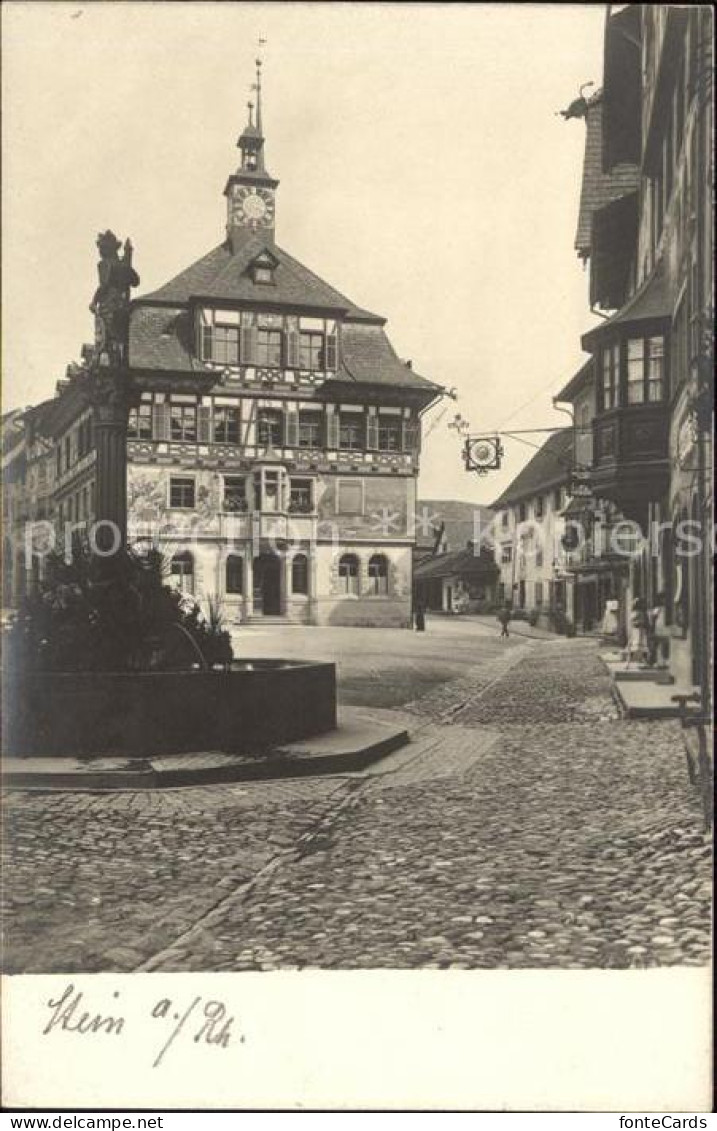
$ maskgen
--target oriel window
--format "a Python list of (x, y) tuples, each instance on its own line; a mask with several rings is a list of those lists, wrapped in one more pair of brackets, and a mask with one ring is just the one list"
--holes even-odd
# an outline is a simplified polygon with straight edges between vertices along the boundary
[(627, 404), (643, 403), (644, 399), (644, 378), (645, 358), (644, 343), (643, 339), (629, 339), (627, 345)]

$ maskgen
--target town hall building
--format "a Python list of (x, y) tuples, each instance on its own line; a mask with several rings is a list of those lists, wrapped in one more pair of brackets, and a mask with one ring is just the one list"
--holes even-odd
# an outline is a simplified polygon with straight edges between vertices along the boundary
[[(240, 165), (225, 183), (226, 231), (222, 242), (158, 289), (131, 301), (124, 370), (129, 394), (125, 442), (127, 536), (130, 543), (158, 545), (167, 557), (173, 582), (201, 603), (217, 597), (229, 623), (261, 619), (312, 624), (408, 626), (411, 618), (412, 552), (422, 413), (442, 395), (442, 389), (397, 356), (385, 332), (385, 318), (360, 308), (282, 249), (275, 240), (278, 182), (266, 169), (261, 100), (261, 73), (258, 69), (256, 115), (250, 103), (248, 124), (239, 137)], [(92, 522), (100, 469), (94, 458), (95, 412), (84, 393), (82, 367), (70, 367), (54, 399), (26, 413), (20, 472), (11, 477), (17, 514), (32, 515), (34, 495), (25, 476), (34, 451), (43, 454), (44, 513), (60, 525)], [(10, 562), (12, 599), (28, 584), (30, 565), (15, 554)]]

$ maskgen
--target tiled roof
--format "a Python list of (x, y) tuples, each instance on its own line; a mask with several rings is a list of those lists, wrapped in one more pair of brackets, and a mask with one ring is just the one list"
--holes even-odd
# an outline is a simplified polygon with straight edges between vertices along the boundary
[(573, 453), (573, 432), (571, 428), (566, 428), (551, 435), (496, 501), (492, 505), (493, 509), (530, 497), (539, 492), (567, 481), (571, 469)]
[(640, 173), (636, 164), (618, 164), (608, 173), (603, 172), (602, 135), (602, 125), (603, 107), (602, 96), (599, 92), (589, 101), (586, 117), (586, 136), (583, 175), (575, 248), (581, 256), (589, 256), (591, 251), (592, 218), (594, 212), (614, 200), (639, 189)]
[[(182, 305), (194, 297), (232, 301), (247, 301), (282, 306), (320, 308), (345, 312), (352, 317), (382, 323), (386, 320), (361, 308), (264, 236), (247, 231), (245, 240), (234, 253), (228, 242), (221, 244), (155, 291), (136, 299), (134, 303), (157, 302)], [(278, 261), (275, 273), (275, 285), (257, 284), (248, 268), (258, 254), (267, 247)]]
[(498, 577), (498, 569), (493, 558), (485, 552), (477, 556), (472, 549), (465, 548), (459, 551), (437, 555), (424, 560), (414, 566), (414, 581), (422, 581), (457, 575), (479, 577), (485, 579)]
[(591, 355), (583, 364), (570, 380), (566, 384), (553, 399), (559, 402), (572, 402), (575, 397), (593, 381), (593, 359)]
[(667, 274), (661, 261), (653, 273), (618, 312), (587, 332), (582, 336), (581, 343), (584, 349), (593, 350), (605, 336), (609, 336), (614, 326), (669, 317), (673, 311)]
[(363, 384), (388, 385), (426, 389), (430, 387), (439, 388), (434, 383), (423, 377), (399, 359), (381, 326), (373, 324), (347, 322), (341, 327), (341, 364), (337, 376), (338, 380)]
[[(420, 499), (416, 505), (416, 543), (418, 547), (432, 549), (435, 543), (437, 529), (444, 523), (445, 529), (445, 538), (450, 551), (462, 550), (475, 539), (476, 533), (489, 527), (493, 513), (485, 506), (458, 500)], [(427, 522), (436, 529), (432, 534), (427, 528)]]
[(138, 368), (170, 370), (182, 372), (216, 372), (203, 365), (193, 350), (191, 314), (181, 307), (155, 307), (138, 305), (131, 310), (130, 321), (129, 365)]

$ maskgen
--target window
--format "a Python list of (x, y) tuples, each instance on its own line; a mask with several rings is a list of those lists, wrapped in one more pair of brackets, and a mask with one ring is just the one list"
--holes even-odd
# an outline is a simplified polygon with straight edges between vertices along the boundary
[(660, 401), (663, 397), (664, 371), (664, 337), (648, 337), (647, 344), (647, 386), (648, 398), (650, 402)]
[(373, 595), (382, 596), (388, 594), (388, 562), (384, 555), (376, 554), (369, 559), (368, 568), (370, 591)]
[(644, 398), (644, 341), (640, 339), (630, 339), (627, 344), (627, 404), (643, 403)]
[(554, 489), (553, 494), (553, 506), (556, 511), (560, 510), (562, 505), (562, 489), (559, 487)]
[(302, 369), (319, 370), (324, 368), (324, 334), (319, 332), (301, 331), (299, 338), (299, 367)]
[(358, 595), (359, 591), (359, 561), (355, 554), (346, 554), (341, 557), (339, 563), (339, 578), (341, 585), (341, 591), (347, 594)]
[(218, 443), (239, 444), (239, 407), (214, 406), (214, 441)]
[(312, 509), (312, 492), (310, 480), (296, 479), (290, 479), (290, 496), (289, 511), (295, 513), (310, 513)]
[(535, 582), (534, 589), (534, 597), (536, 606), (543, 606), (543, 582)]
[(257, 423), (257, 441), (260, 447), (281, 447), (283, 442), (283, 415), (280, 409), (265, 409), (259, 409)]
[(537, 518), (543, 517), (544, 511), (544, 499), (542, 495), (537, 495), (535, 502), (535, 514)]
[(295, 555), (292, 561), (291, 588), (294, 594), (308, 595), (308, 560), (305, 554), (300, 553)]
[(128, 424), (128, 438), (140, 440), (152, 440), (152, 405), (149, 403), (141, 403), (140, 405), (130, 409)]
[(518, 509), (518, 522), (525, 522), (527, 518), (527, 503), (520, 503)]
[(504, 582), (499, 582), (497, 588), (497, 598), (499, 603), (504, 603), (506, 596), (506, 586)]
[(222, 364), (237, 365), (239, 361), (239, 327), (215, 325), (213, 333), (213, 347), (210, 355), (212, 360)]
[(231, 554), (227, 557), (225, 569), (225, 586), (227, 594), (236, 594), (241, 595), (243, 592), (243, 560), (239, 555)]
[(343, 450), (362, 450), (365, 445), (365, 419), (363, 413), (344, 413), (340, 413), (339, 438), (339, 448)]
[(379, 416), (378, 425), (378, 450), (383, 451), (395, 452), (401, 450), (401, 423), (400, 418), (396, 417)]
[(267, 265), (255, 265), (254, 270), (254, 282), (261, 284), (272, 284), (274, 281), (272, 267)]
[(65, 467), (66, 469), (70, 467), (72, 461), (71, 442), (71, 437), (67, 436), (64, 441), (65, 457)]
[(503, 528), (507, 528), (509, 524), (509, 513), (507, 510), (502, 512), (501, 521)]
[(223, 510), (230, 513), (245, 512), (247, 509), (246, 486), (246, 481), (243, 477), (233, 476), (225, 476), (224, 481), (224, 487)]
[(602, 360), (602, 409), (607, 410), (617, 406), (618, 400), (619, 374), (619, 345), (614, 345), (603, 349)]
[(172, 477), (170, 480), (170, 507), (177, 509), (194, 509), (195, 505), (195, 482), (193, 478), (189, 477)]
[(174, 441), (196, 442), (197, 436), (197, 414), (195, 405), (172, 404), (170, 411), (170, 437)]
[(256, 358), (257, 365), (273, 368), (280, 368), (282, 363), (282, 332), (279, 330), (259, 329), (257, 333)]
[(535, 554), (535, 564), (538, 568), (543, 566), (544, 559), (543, 548), (541, 545), (536, 545)]
[(347, 514), (363, 514), (363, 489), (360, 481), (340, 481), (338, 489), (338, 496), (337, 509), (338, 513)]
[(502, 545), (501, 556), (501, 561), (503, 564), (507, 564), (511, 563), (513, 558), (512, 547), (513, 546), (509, 543)]
[(275, 513), (280, 509), (279, 472), (264, 471), (262, 484), (262, 472), (255, 473), (254, 481), (255, 495), (255, 506), (257, 510)]
[(191, 553), (187, 551), (176, 554), (172, 557), (170, 571), (173, 582), (179, 589), (186, 593), (193, 593), (194, 589), (194, 563)]
[(317, 448), (321, 446), (322, 415), (318, 412), (299, 412), (299, 425), (298, 446), (301, 448)]

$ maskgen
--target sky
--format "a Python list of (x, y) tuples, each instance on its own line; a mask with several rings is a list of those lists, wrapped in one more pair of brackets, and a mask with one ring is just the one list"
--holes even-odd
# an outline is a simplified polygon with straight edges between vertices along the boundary
[(94, 333), (88, 306), (96, 285), (96, 233), (107, 228), (133, 241), (141, 293), (154, 290), (224, 239), (224, 184), (239, 162), (236, 139), (244, 125), (259, 36), (264, 39), (264, 121), (268, 169), (279, 179), (276, 242), (355, 302), (385, 316), (393, 347), (422, 374), (458, 393), (427, 414), (419, 496), (491, 503), (518, 473), (545, 435), (505, 438), (503, 468), (480, 478), (464, 470), (459, 436), (447, 425), (459, 412), (477, 436), (498, 430), (558, 427), (568, 422), (550, 400), (581, 364), (580, 335), (597, 321), (589, 312), (587, 276), (574, 250), (585, 124), (557, 117), (586, 81), (601, 82), (604, 9), (600, 4), (309, 4), (82, 2), (4, 3), (3, 114), (3, 410), (28, 405), (52, 395), (56, 381)]

